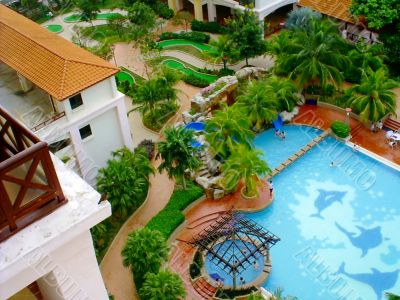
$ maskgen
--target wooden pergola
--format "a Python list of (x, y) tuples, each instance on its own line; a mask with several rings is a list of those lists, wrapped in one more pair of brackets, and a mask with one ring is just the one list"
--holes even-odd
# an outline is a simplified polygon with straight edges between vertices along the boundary
[[(206, 251), (212, 262), (224, 272), (233, 277), (233, 287), (236, 288), (236, 279), (243, 271), (252, 266), (261, 254), (269, 262), (269, 249), (280, 240), (277, 236), (266, 230), (252, 220), (247, 219), (244, 215), (232, 209), (220, 215), (215, 221), (196, 236), (189, 242), (193, 247), (197, 247), (200, 252)], [(249, 246), (251, 242), (252, 246)]]

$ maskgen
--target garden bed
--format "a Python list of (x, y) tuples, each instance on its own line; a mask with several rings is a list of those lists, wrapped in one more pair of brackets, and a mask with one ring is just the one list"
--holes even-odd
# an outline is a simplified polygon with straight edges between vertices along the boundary
[(61, 33), (63, 31), (63, 27), (61, 25), (57, 24), (51, 24), (46, 26), (45, 26), (50, 32), (57, 33)]

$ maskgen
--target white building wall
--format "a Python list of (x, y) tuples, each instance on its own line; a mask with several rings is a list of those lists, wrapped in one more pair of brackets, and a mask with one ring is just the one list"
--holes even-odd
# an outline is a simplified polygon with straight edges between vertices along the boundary
[[(92, 131), (92, 136), (89, 137), (83, 140), (83, 148), (87, 155), (93, 159), (100, 167), (106, 166), (107, 160), (111, 158), (111, 152), (123, 146), (124, 145), (118, 119), (118, 115), (116, 107), (115, 107), (110, 110), (89, 121), (90, 126)], [(87, 124), (83, 124), (84, 127)]]

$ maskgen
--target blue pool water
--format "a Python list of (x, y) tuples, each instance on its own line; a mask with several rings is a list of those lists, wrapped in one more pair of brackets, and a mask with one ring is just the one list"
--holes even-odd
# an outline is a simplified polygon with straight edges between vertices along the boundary
[(268, 162), (269, 167), (272, 169), (276, 167), (281, 163), (294, 154), (314, 138), (321, 134), (321, 130), (306, 126), (285, 126), (281, 129), (285, 132), (286, 138), (282, 139), (276, 136), (275, 135), (275, 129), (270, 129), (258, 135), (255, 139), (255, 147), (265, 151), (264, 159)]
[[(215, 262), (218, 263), (219, 259), (215, 257), (213, 257), (211, 253), (208, 253), (206, 257), (205, 264), (205, 269), (209, 275), (213, 274), (217, 274), (223, 279), (224, 287), (233, 286), (233, 279), (232, 275), (228, 272), (227, 268), (225, 272), (223, 269), (223, 264), (216, 265)], [(253, 281), (260, 275), (263, 270), (264, 264), (264, 258), (261, 253), (256, 254), (257, 261), (256, 266), (250, 265), (241, 274), (237, 276), (237, 286), (243, 285), (247, 285)], [(239, 261), (246, 254), (239, 251), (234, 247), (230, 247), (233, 241), (227, 241), (215, 245), (213, 249), (218, 249), (218, 253), (222, 255), (224, 254), (224, 258), (229, 258), (235, 255)], [(251, 251), (255, 249), (255, 245), (249, 242), (236, 240), (234, 242), (242, 247), (241, 249), (250, 249)], [(241, 277), (246, 281), (241, 283), (239, 278)]]
[(205, 125), (205, 123), (201, 122), (191, 122), (186, 125), (185, 126), (186, 129), (191, 129), (197, 132), (202, 131), (204, 131)]
[[(400, 173), (358, 152), (331, 138), (327, 138), (286, 169), (274, 177), (275, 197), (271, 206), (261, 212), (246, 214), (247, 217), (260, 224), (282, 239), (271, 249), (272, 271), (264, 286), (271, 291), (279, 287), (284, 288), (286, 294), (296, 296), (301, 300), (378, 300), (385, 299), (384, 291), (400, 294), (400, 196)], [(286, 126), (287, 140), (282, 142), (285, 146), (275, 150), (281, 141), (275, 139), (272, 131), (258, 135), (256, 145), (265, 152), (271, 166), (277, 165), (306, 141), (308, 137), (300, 137), (305, 128)], [(329, 167), (332, 161), (337, 163), (337, 167)]]

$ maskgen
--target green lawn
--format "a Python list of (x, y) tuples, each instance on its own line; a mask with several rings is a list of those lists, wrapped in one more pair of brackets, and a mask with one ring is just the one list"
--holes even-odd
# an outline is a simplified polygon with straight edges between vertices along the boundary
[(208, 52), (214, 52), (216, 51), (215, 48), (207, 44), (199, 43), (191, 41), (186, 40), (172, 39), (173, 40), (168, 40), (160, 41), (158, 44), (163, 48), (172, 46), (176, 46), (181, 45), (190, 46), (195, 48), (201, 51)]
[(120, 71), (116, 76), (120, 82), (127, 81), (128, 81), (130, 85), (133, 85), (135, 82), (135, 80), (131, 74), (125, 71)]
[(163, 61), (163, 64), (172, 69), (178, 70), (187, 75), (191, 74), (197, 77), (205, 80), (211, 84), (211, 83), (215, 82), (218, 78), (218, 77), (219, 76), (206, 74), (195, 71), (191, 68), (186, 66), (182, 63), (176, 60), (172, 59), (167, 59)]
[(63, 27), (61, 25), (57, 24), (50, 24), (52, 25), (47, 25), (46, 28), (50, 31), (54, 33), (59, 33), (63, 31)]
[[(113, 16), (118, 16), (122, 14), (116, 13), (110, 12), (112, 13), (101, 13), (97, 14), (96, 19), (97, 20), (106, 20), (112, 17)], [(74, 14), (64, 18), (64, 21), (67, 22), (79, 22), (81, 18), (79, 14)]]

